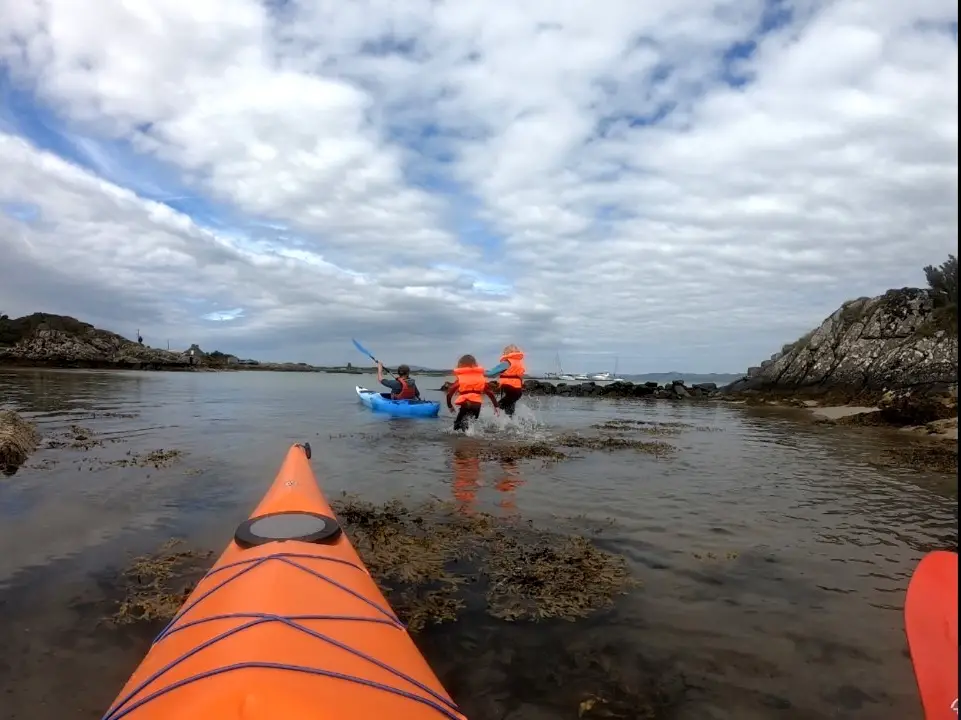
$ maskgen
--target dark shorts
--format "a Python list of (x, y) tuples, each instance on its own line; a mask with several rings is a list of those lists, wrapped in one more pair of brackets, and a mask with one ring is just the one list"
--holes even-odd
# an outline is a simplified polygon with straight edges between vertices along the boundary
[(498, 406), (504, 411), (507, 416), (513, 416), (516, 404), (523, 394), (523, 390), (519, 388), (501, 386), (501, 395), (498, 402)]
[(455, 419), (453, 429), (459, 431), (465, 431), (468, 427), (470, 421), (475, 420), (479, 417), (481, 410), (481, 403), (466, 402), (459, 405), (458, 413)]

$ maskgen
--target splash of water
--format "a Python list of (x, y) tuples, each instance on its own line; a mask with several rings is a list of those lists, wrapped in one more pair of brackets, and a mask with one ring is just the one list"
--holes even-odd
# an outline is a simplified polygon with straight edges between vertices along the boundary
[(521, 403), (516, 406), (514, 417), (510, 417), (502, 412), (496, 415), (485, 407), (479, 419), (469, 426), (465, 433), (469, 437), (495, 439), (514, 439), (534, 442), (546, 439), (550, 434), (547, 426), (532, 408)]

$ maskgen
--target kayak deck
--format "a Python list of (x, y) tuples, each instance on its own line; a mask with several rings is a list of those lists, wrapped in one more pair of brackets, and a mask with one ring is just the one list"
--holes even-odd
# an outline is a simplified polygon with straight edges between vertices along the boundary
[(921, 700), (927, 720), (938, 720), (958, 717), (958, 581), (958, 556), (956, 552), (939, 550), (928, 553), (917, 566), (908, 585), (904, 610), (906, 636)]
[(374, 582), (344, 534), (315, 483), (303, 447), (292, 447), (277, 479), (254, 514), (237, 528), (234, 539), (160, 635), (103, 720), (189, 719), (246, 720), (407, 718), (464, 720)]

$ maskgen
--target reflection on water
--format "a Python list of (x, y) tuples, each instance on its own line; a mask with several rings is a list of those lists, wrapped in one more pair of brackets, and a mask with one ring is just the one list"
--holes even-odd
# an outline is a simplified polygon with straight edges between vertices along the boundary
[[(613, 714), (629, 686), (658, 688), (673, 710), (647, 708), (653, 718), (907, 718), (920, 716), (899, 615), (908, 576), (921, 554), (934, 547), (957, 547), (956, 479), (945, 496), (945, 477), (874, 468), (867, 460), (878, 450), (876, 434), (800, 423), (786, 415), (715, 404), (525, 398), (515, 421), (485, 416), (467, 438), (449, 432), (452, 419), (411, 420), (372, 415), (355, 401), (356, 376), (267, 373), (180, 374), (0, 371), (0, 405), (21, 408), (50, 440), (78, 425), (94, 433), (98, 446), (42, 448), (17, 475), (0, 482), (0, 685), (5, 689), (0, 718), (97, 718), (144, 651), (149, 633), (111, 632), (95, 624), (103, 614), (109, 571), (175, 533), (218, 552), (262, 494), (291, 442), (309, 440), (315, 449), (314, 466), (329, 495), (347, 491), (377, 504), (398, 496), (454, 498), (466, 512), (510, 513), (549, 527), (557, 515), (616, 521), (599, 542), (628, 558), (643, 585), (605, 614), (581, 622), (510, 625), (476, 617), (426, 632), (417, 642), (473, 720), (576, 717), (578, 705), (588, 693), (608, 692), (586, 718)], [(673, 430), (662, 438), (679, 449), (672, 459), (625, 451), (577, 451), (577, 457), (546, 465), (538, 460), (487, 460), (475, 448), (504, 439), (542, 441), (614, 419), (632, 420), (625, 437), (661, 423)], [(166, 467), (130, 465), (130, 459), (161, 448), (183, 450), (183, 459)]]
[[(516, 491), (524, 482), (518, 461), (500, 458), (496, 460), (482, 460), (480, 446), (470, 439), (465, 439), (451, 447), (451, 467), (453, 471), (452, 492), (460, 511), (469, 514), (476, 512), (479, 491), (489, 485), (499, 494), (497, 500), (492, 504), (505, 515), (517, 514)], [(485, 466), (494, 472), (484, 473)]]
[(453, 493), (461, 511), (469, 514), (473, 512), (477, 494), (480, 486), (481, 464), (480, 458), (475, 452), (471, 452), (463, 448), (454, 448), (453, 453), (453, 468), (454, 472), (453, 485)]
[(501, 474), (494, 486), (496, 490), (502, 494), (501, 498), (498, 502), (498, 507), (506, 513), (513, 513), (517, 511), (516, 498), (516, 491), (524, 482), (520, 470), (518, 462), (509, 460), (499, 460)]

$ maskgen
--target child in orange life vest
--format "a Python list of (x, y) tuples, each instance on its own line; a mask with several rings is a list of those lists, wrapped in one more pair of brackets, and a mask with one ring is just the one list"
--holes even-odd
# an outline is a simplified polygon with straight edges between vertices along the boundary
[(488, 386), (483, 368), (478, 365), (473, 355), (465, 355), (460, 358), (454, 371), (457, 380), (448, 387), (446, 397), (447, 407), (452, 414), (454, 410), (452, 400), (453, 396), (457, 394), (456, 404), (460, 407), (454, 423), (454, 430), (465, 431), (470, 421), (479, 418), (484, 395), (487, 395), (494, 407), (496, 415), (498, 411), (496, 398)]
[(527, 371), (523, 363), (524, 354), (517, 345), (511, 344), (504, 348), (500, 359), (500, 363), (486, 373), (486, 377), (499, 379), (501, 394), (499, 405), (510, 418), (514, 415), (516, 403), (523, 396), (523, 377)]

